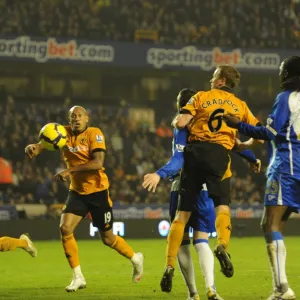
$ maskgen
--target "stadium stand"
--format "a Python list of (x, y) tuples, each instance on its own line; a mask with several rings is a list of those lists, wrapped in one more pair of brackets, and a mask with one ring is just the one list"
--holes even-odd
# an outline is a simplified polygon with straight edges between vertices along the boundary
[(8, 0), (1, 0), (0, 5), (0, 36), (21, 35), (83, 38), (88, 40), (143, 41), (179, 45), (187, 44), (191, 45), (254, 48), (300, 48), (300, 3), (296, 0), (287, 1), (275, 0), (262, 1), (258, 0), (217, 0), (205, 1), (200, 9), (198, 0), (165, 0), (162, 5), (159, 0), (68, 0), (26, 0), (22, 1)]

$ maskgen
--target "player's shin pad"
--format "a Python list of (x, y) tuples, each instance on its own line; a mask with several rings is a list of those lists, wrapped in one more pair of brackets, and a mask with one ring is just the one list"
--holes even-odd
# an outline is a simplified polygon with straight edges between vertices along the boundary
[(70, 267), (74, 269), (76, 267), (80, 265), (79, 259), (78, 250), (77, 244), (75, 238), (73, 234), (69, 234), (71, 235), (63, 236), (61, 238), (65, 254), (66, 257), (69, 263)]
[(178, 263), (182, 274), (190, 295), (195, 294), (197, 294), (197, 290), (195, 280), (194, 271), (193, 260), (190, 251), (190, 243), (188, 243), (180, 246), (178, 254)]
[(228, 212), (220, 212), (216, 217), (216, 223), (215, 221), (218, 240), (218, 244), (223, 246), (226, 251), (228, 247), (231, 234), (231, 228), (232, 230), (231, 224), (231, 220), (230, 213)]
[(116, 236), (116, 238), (111, 247), (112, 248), (118, 252), (118, 253), (127, 258), (130, 259), (133, 257), (134, 253), (134, 252), (130, 246), (127, 243), (124, 239), (119, 236)]
[(279, 240), (267, 244), (267, 251), (271, 267), (273, 283), (274, 286), (274, 284), (276, 285), (272, 288), (280, 289), (282, 285), (287, 285), (287, 280), (285, 267), (286, 261), (286, 249), (283, 240)]
[(171, 225), (171, 227), (168, 235), (167, 256), (166, 266), (170, 266), (174, 269), (176, 259), (180, 245), (181, 245), (184, 233), (184, 230), (185, 224), (177, 220), (175, 220)]

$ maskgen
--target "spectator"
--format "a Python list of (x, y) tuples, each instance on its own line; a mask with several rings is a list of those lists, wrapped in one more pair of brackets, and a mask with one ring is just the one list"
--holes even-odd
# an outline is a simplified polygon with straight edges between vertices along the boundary
[(47, 1), (43, 0), (17, 1), (9, 0), (7, 4), (0, 7), (0, 35), (4, 36), (19, 35), (81, 38), (99, 41), (103, 40), (134, 41), (135, 31), (140, 29), (158, 32), (159, 40), (154, 38), (154, 42), (177, 45), (184, 45), (189, 44), (203, 46), (211, 46), (257, 48), (300, 48), (300, 4), (298, 0), (289, 0), (285, 1), (279, 0), (217, 0), (203, 1), (199, 7), (199, 0), (167, 0), (163, 1), (155, 0), (76, 0), (57, 0)]

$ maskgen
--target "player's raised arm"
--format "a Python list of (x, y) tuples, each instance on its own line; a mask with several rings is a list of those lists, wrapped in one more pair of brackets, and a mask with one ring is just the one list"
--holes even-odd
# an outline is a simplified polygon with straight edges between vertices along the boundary
[[(186, 128), (182, 130), (174, 129), (173, 144), (173, 148), (172, 150), (173, 154), (170, 160), (160, 169), (153, 173), (149, 173), (144, 176), (144, 180), (142, 186), (149, 191), (155, 192), (157, 186), (161, 178), (172, 177), (177, 175), (183, 166), (184, 161), (183, 152), (185, 147), (187, 143), (188, 133)], [(184, 89), (179, 92), (177, 99), (177, 109), (180, 113), (181, 108), (185, 106), (189, 101), (197, 93), (190, 89)], [(179, 114), (173, 119), (172, 125), (175, 127), (178, 120), (184, 117)], [(188, 123), (190, 121), (184, 121)], [(191, 121), (192, 115), (190, 119)]]
[(261, 160), (256, 158), (255, 154), (249, 149), (238, 152), (236, 152), (238, 155), (247, 161), (251, 169), (256, 173), (260, 173), (261, 167)]
[(187, 142), (188, 133), (187, 129), (179, 130), (174, 129), (174, 145), (173, 154), (170, 160), (161, 168), (154, 173), (149, 173), (144, 176), (144, 180), (142, 186), (149, 191), (155, 192), (158, 184), (161, 178), (170, 178), (178, 174), (183, 166), (184, 161), (183, 152)]
[(29, 156), (27, 157), (31, 158), (38, 156), (43, 150), (45, 150), (44, 146), (40, 143), (36, 143), (38, 144), (30, 144), (25, 147), (25, 153)]
[(38, 155), (44, 150), (48, 150), (53, 151), (61, 149), (65, 147), (67, 139), (67, 132), (64, 126), (61, 125), (57, 123), (48, 123), (40, 130), (39, 135), (39, 142), (40, 143), (27, 145), (25, 149), (25, 153), (31, 158), (32, 158)]

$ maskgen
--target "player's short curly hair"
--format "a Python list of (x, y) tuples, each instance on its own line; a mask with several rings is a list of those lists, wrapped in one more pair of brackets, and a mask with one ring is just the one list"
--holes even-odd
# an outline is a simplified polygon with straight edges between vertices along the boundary
[(190, 99), (192, 97), (197, 93), (191, 89), (185, 88), (179, 92), (177, 99), (178, 105), (179, 103), (179, 108), (181, 108), (185, 106)]
[(281, 89), (285, 90), (300, 91), (300, 57), (298, 56), (290, 56), (285, 59), (282, 63), (280, 67), (280, 85)]
[(226, 80), (226, 86), (227, 86), (233, 89), (234, 88), (239, 84), (241, 76), (237, 69), (232, 66), (228, 65), (221, 65), (217, 67), (220, 71), (219, 76), (221, 78), (225, 78)]

